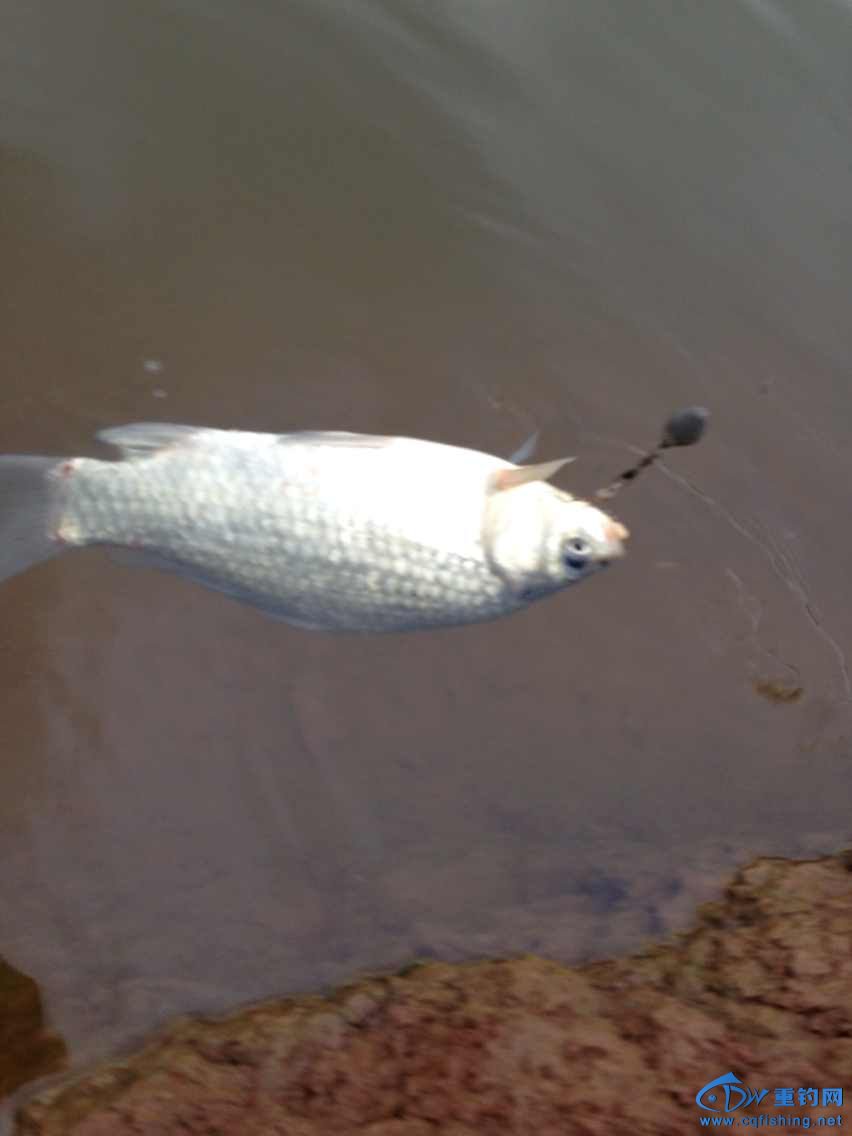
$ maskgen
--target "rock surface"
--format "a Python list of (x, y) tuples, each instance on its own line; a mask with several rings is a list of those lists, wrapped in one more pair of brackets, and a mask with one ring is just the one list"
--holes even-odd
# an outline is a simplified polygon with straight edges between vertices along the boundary
[[(673, 943), (657, 946), (633, 957), (572, 969), (535, 957), (454, 965), (431, 963), (391, 976), (368, 979), (328, 997), (264, 1003), (219, 1020), (181, 1020), (140, 1053), (44, 1094), (19, 1110), (17, 1136), (169, 1136), (174, 1133), (257, 1136), (317, 1136), (328, 1133), (363, 1133), (372, 1136), (423, 1136), (438, 1131), (457, 1136), (519, 1133), (534, 1136), (680, 1134), (699, 1124), (695, 1095), (708, 1081), (732, 1069), (752, 1088), (844, 1086), (852, 1078), (852, 859), (846, 854), (818, 861), (757, 860), (734, 876), (721, 901), (701, 907), (695, 927)], [(843, 1109), (795, 1107), (796, 1117), (837, 1116)], [(737, 1111), (738, 1122), (760, 1108)]]
[(45, 1028), (41, 998), (34, 980), (0, 959), (0, 1098), (4, 1097), (29, 1080), (61, 1069), (65, 1062), (66, 1051), (63, 1041)]

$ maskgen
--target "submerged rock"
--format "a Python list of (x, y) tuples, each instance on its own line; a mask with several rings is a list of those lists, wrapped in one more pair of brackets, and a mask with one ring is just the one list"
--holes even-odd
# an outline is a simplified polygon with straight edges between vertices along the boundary
[(34, 980), (0, 959), (0, 1098), (7, 1096), (24, 1083), (62, 1068), (65, 1063), (66, 1051), (63, 1040), (46, 1028), (39, 990)]
[[(392, 976), (366, 979), (331, 996), (267, 1002), (220, 1019), (181, 1020), (138, 1054), (45, 1094), (19, 1110), (17, 1136), (165, 1136), (176, 1133), (302, 1136), (358, 1132), (376, 1136), (527, 1134), (534, 1136), (679, 1134), (692, 1129), (700, 1116), (694, 1096), (706, 1083), (732, 1069), (751, 1088), (848, 1086), (852, 1069), (852, 877), (848, 856), (816, 861), (757, 860), (734, 877), (720, 902), (701, 907), (693, 931), (635, 956), (573, 969), (535, 957), (452, 965), (431, 962)], [(836, 1117), (841, 1109), (795, 1105), (795, 1117)], [(773, 1103), (772, 1091), (762, 1106), (738, 1110), (736, 1123)]]

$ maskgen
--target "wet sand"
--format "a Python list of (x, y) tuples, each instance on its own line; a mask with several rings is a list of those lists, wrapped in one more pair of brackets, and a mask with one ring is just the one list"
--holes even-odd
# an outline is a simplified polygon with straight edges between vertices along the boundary
[[(147, 418), (262, 429), (337, 428), (416, 435), (508, 454), (539, 423), (542, 456), (579, 455), (557, 483), (581, 495), (611, 481), (675, 406), (703, 402), (714, 414), (707, 441), (625, 491), (617, 512), (633, 532), (629, 558), (603, 577), (499, 624), (411, 637), (340, 639), (295, 630), (178, 580), (120, 566), (98, 551), (64, 557), (0, 587), (0, 860), (0, 956), (38, 981), (49, 1018), (79, 1063), (138, 1037), (172, 1016), (317, 987), (418, 954), (501, 952), (543, 942), (567, 961), (624, 948), (673, 925), (745, 855), (829, 852), (847, 839), (852, 610), (847, 601), (852, 257), (848, 52), (852, 20), (838, 4), (796, 13), (751, 3), (641, 23), (625, 0), (607, 24), (596, 5), (545, 5), (535, 17), (464, 3), (434, 23), (406, 8), (291, 4), (286, 12), (226, 13), (195, 4), (55, 7), (15, 1), (1, 42), (4, 333), (0, 338), (0, 452), (94, 453), (96, 428)], [(602, 940), (579, 915), (577, 897), (596, 905), (593, 918), (621, 929)]]

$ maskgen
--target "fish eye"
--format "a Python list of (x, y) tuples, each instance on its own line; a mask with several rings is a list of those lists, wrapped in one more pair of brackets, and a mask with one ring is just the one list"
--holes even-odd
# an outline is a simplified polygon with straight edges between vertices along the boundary
[(563, 552), (563, 559), (566, 566), (573, 571), (580, 571), (586, 567), (592, 551), (590, 545), (580, 537), (573, 537), (566, 542)]

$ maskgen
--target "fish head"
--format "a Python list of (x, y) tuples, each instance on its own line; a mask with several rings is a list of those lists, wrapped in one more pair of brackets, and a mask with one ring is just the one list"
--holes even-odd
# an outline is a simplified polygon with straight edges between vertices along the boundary
[(548, 505), (549, 524), (543, 551), (541, 567), (547, 576), (561, 586), (576, 582), (606, 567), (614, 560), (622, 558), (625, 553), (625, 543), (629, 536), (627, 528), (604, 511), (585, 501), (571, 498), (553, 489), (553, 494), (557, 499)]
[(629, 533), (625, 526), (597, 507), (540, 482), (515, 488), (494, 495), (488, 505), (484, 533), (484, 546), (490, 564), (520, 600), (526, 600), (550, 593), (590, 577), (624, 555)]

